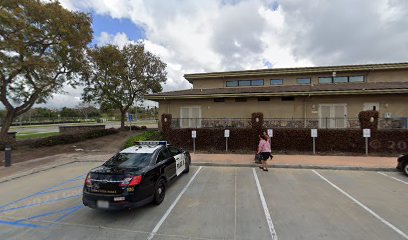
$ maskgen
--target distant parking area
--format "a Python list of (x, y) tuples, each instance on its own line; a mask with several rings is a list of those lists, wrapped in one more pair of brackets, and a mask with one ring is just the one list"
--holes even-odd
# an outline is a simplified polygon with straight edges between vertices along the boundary
[(0, 184), (0, 239), (243, 239), (397, 239), (408, 239), (408, 178), (397, 172), (380, 172), (290, 169), (271, 169), (267, 172), (252, 168), (242, 167), (192, 167), (190, 173), (181, 177), (169, 186), (164, 202), (160, 206), (148, 205), (138, 209), (118, 211), (93, 210), (83, 206), (81, 200), (83, 182), (87, 171), (100, 163), (73, 163), (37, 173)]

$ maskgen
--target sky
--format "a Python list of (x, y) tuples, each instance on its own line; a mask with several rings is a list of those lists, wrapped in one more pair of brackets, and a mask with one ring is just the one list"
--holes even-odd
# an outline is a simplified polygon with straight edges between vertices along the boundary
[[(61, 4), (69, 10), (88, 12), (93, 16), (94, 44), (101, 46), (108, 43), (120, 46), (140, 41), (144, 42), (146, 49), (160, 57), (167, 65), (167, 81), (163, 86), (163, 91), (187, 89), (193, 87), (183, 78), (183, 74), (222, 71), (291, 67), (300, 67), (399, 62), (408, 62), (408, 1), (402, 0), (283, 0), (153, 0), (60, 0)], [(65, 87), (66, 94), (56, 94), (45, 106), (53, 108), (73, 107), (79, 104), (82, 90)]]

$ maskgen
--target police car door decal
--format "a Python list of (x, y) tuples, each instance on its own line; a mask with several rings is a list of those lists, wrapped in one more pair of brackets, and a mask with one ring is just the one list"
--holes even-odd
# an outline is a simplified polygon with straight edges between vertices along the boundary
[(185, 155), (183, 154), (179, 154), (174, 157), (176, 161), (176, 175), (179, 176), (185, 169)]

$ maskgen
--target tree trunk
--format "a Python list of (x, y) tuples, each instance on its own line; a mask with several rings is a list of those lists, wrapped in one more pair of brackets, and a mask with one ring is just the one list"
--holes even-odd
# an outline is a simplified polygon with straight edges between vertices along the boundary
[(0, 134), (0, 144), (3, 143), (9, 143), (11, 139), (10, 139), (8, 135), (8, 131), (14, 119), (15, 115), (15, 110), (7, 110), (6, 115), (2, 123)]
[(127, 111), (121, 111), (121, 129), (124, 129), (125, 127), (126, 112)]

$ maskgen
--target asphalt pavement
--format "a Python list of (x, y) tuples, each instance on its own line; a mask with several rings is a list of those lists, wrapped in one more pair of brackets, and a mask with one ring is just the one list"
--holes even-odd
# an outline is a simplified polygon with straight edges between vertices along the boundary
[(81, 193), (83, 181), (88, 170), (101, 163), (75, 162), (4, 182), (0, 184), (0, 239), (168, 239), (338, 239), (408, 239), (408, 212), (407, 208), (408, 196), (408, 178), (399, 172), (293, 169), (270, 168), (268, 173), (252, 167), (223, 167), (193, 166), (189, 174), (184, 175), (169, 186), (164, 202), (160, 206), (150, 205), (132, 210), (114, 211), (93, 210), (83, 206), (81, 202)]

